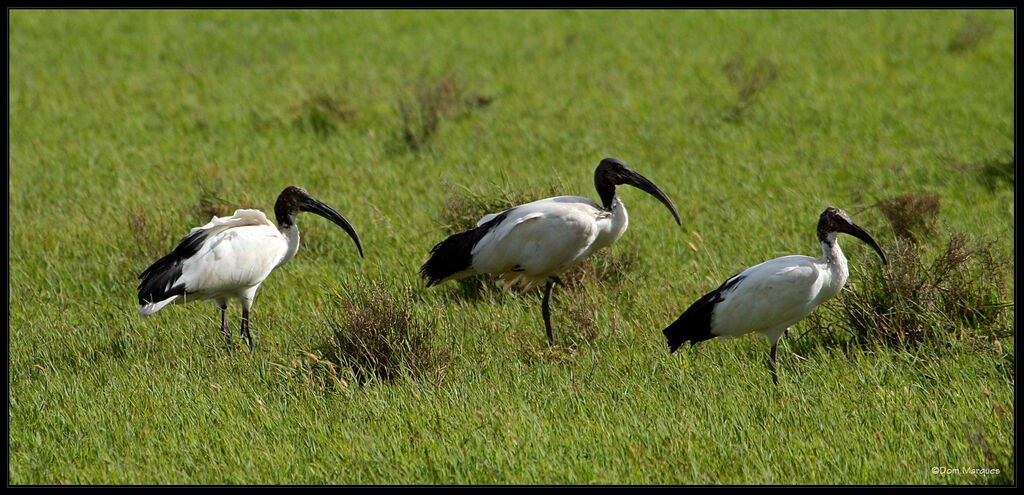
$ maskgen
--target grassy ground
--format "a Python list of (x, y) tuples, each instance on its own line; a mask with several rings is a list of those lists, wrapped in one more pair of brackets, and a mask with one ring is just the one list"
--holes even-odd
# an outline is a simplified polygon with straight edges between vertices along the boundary
[[(843, 207), (888, 249), (897, 241), (875, 203), (908, 192), (936, 195), (942, 201), (936, 246), (951, 232), (993, 240), (1012, 270), (1015, 196), (1014, 16), (1012, 11), (333, 12), (187, 11), (16, 11), (9, 12), (9, 405), (8, 483), (784, 483), (953, 484), (1015, 483), (1015, 349), (1011, 307), (996, 325), (969, 331), (937, 325), (934, 340), (899, 348), (821, 338), (810, 323), (796, 326), (780, 348), (780, 385), (771, 385), (762, 338), (712, 342), (669, 356), (659, 331), (699, 296), (743, 267), (780, 255), (818, 253), (813, 228), (825, 206)], [(556, 293), (553, 314), (559, 346), (545, 346), (537, 293), (506, 294), (484, 287), (451, 283), (426, 290), (416, 274), (430, 247), (444, 237), (445, 204), (461, 190), (484, 195), (561, 192), (593, 196), (592, 169), (605, 156), (618, 157), (660, 185), (679, 206), (683, 228), (653, 199), (634, 189), (621, 191), (632, 224), (611, 254), (632, 259), (614, 277)], [(360, 260), (345, 233), (314, 215), (299, 216), (304, 247), (262, 285), (252, 316), (258, 352), (226, 351), (220, 344), (218, 313), (210, 304), (168, 308), (146, 321), (136, 317), (135, 277), (193, 227), (243, 206), (271, 211), (276, 195), (289, 184), (301, 185), (351, 220), (368, 251)], [(398, 355), (395, 378), (363, 381), (331, 359), (338, 332), (373, 287), (394, 295), (420, 341), (417, 367)], [(852, 238), (843, 238), (855, 288), (878, 263), (872, 252)]]

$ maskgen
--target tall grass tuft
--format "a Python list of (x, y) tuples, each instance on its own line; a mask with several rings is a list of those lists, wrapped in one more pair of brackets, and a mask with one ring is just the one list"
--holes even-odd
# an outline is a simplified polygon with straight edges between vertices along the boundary
[(906, 193), (899, 196), (883, 200), (873, 205), (879, 208), (890, 224), (895, 235), (900, 239), (916, 244), (926, 236), (936, 236), (936, 224), (941, 210), (941, 201), (938, 195), (926, 193)]
[(638, 250), (631, 246), (617, 246), (613, 248), (606, 248), (596, 252), (564, 273), (560, 278), (568, 289), (576, 291), (581, 290), (590, 285), (601, 283), (609, 283), (617, 286), (625, 280), (626, 276), (635, 266), (639, 258)]
[(339, 125), (352, 122), (356, 120), (358, 113), (346, 99), (341, 96), (325, 91), (315, 91), (290, 108), (293, 124), (296, 128), (322, 136), (328, 135), (337, 131)]
[(251, 208), (251, 205), (240, 205), (224, 198), (223, 189), (219, 181), (216, 181), (212, 187), (203, 182), (199, 181), (200, 195), (193, 208), (194, 215), (198, 217), (199, 221), (206, 223), (213, 217), (223, 217), (231, 215), (237, 209)]
[[(450, 235), (470, 229), (476, 226), (478, 221), (486, 214), (500, 212), (515, 206), (539, 200), (546, 196), (536, 193), (513, 192), (506, 189), (499, 190), (495, 188), (485, 193), (479, 193), (470, 189), (447, 186), (452, 190), (441, 209), (439, 221), (445, 233)], [(548, 196), (557, 196), (557, 186), (550, 186), (547, 191)]]
[(390, 382), (402, 376), (414, 379), (428, 378), (441, 379), (451, 359), (450, 352), (432, 347), (430, 327), (414, 316), (412, 298), (408, 289), (395, 293), (377, 284), (372, 284), (368, 287), (348, 290), (346, 294), (337, 294), (338, 299), (337, 308), (329, 321), (334, 340), (323, 347), (323, 355), (327, 360), (351, 368), (356, 379), (362, 383), (374, 378)]
[(984, 335), (1000, 336), (1008, 330), (1003, 314), (1013, 305), (1007, 301), (1006, 276), (1010, 268), (1003, 254), (997, 252), (992, 241), (969, 240), (964, 234), (957, 233), (950, 236), (947, 244), (937, 252), (906, 241), (897, 241), (889, 250), (890, 265), (886, 268), (876, 264), (857, 276), (838, 299), (838, 304), (829, 306), (834, 313), (834, 326), (850, 333), (859, 343), (878, 343), (891, 346), (915, 345), (926, 342), (938, 342)]
[(1008, 186), (1012, 189), (1015, 188), (1015, 170), (1016, 172), (1015, 153), (1007, 159), (996, 159), (990, 160), (980, 167), (980, 171), (983, 182), (990, 190), (995, 190), (1002, 186)]
[(561, 329), (562, 339), (575, 347), (582, 343), (595, 341), (600, 338), (600, 328), (595, 325), (594, 304), (586, 294), (575, 294), (568, 292), (561, 298), (562, 316), (559, 327)]
[(132, 245), (132, 260), (137, 261), (147, 260), (151, 258), (157, 259), (170, 243), (173, 236), (170, 228), (165, 225), (158, 225), (145, 213), (141, 207), (135, 207), (135, 213), (130, 218), (130, 224), (128, 230), (131, 234), (134, 241)]
[(751, 107), (761, 94), (763, 90), (772, 84), (778, 76), (778, 68), (772, 60), (762, 57), (751, 63), (743, 55), (734, 55), (723, 65), (722, 70), (736, 90), (736, 100), (726, 117), (726, 121), (735, 122), (740, 120), (745, 112)]
[(443, 121), (473, 109), (489, 106), (493, 98), (468, 91), (455, 75), (447, 75), (434, 82), (419, 81), (411, 86), (411, 97), (399, 100), (399, 111), (402, 120), (399, 135), (406, 148), (412, 151), (417, 151), (427, 146), (439, 129)]
[(963, 23), (947, 44), (947, 51), (951, 53), (959, 53), (971, 50), (978, 46), (979, 43), (993, 34), (994, 28), (990, 22), (973, 15), (968, 15)]

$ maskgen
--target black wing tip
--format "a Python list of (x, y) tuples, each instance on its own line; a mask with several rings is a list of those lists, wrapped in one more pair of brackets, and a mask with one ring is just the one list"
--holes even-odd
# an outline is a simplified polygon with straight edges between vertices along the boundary
[(181, 295), (185, 293), (185, 286), (177, 282), (182, 274), (182, 262), (196, 254), (206, 238), (206, 231), (199, 230), (191, 233), (183, 238), (172, 252), (161, 258), (151, 265), (138, 276), (141, 281), (137, 288), (139, 304), (143, 305), (161, 301), (176, 295)]
[(662, 331), (666, 336), (670, 354), (676, 352), (681, 346), (687, 342), (692, 346), (700, 342), (716, 337), (711, 333), (710, 328), (696, 329), (674, 330), (671, 326)]
[(439, 284), (446, 280), (451, 276), (469, 268), (472, 263), (472, 250), (481, 239), (494, 227), (503, 221), (512, 209), (509, 209), (499, 214), (494, 218), (483, 224), (465, 231), (450, 235), (431, 249), (429, 258), (420, 269), (421, 276), (428, 280), (427, 287)]
[(682, 340), (674, 340), (671, 336), (668, 340), (669, 354), (676, 352), (681, 345), (686, 341)]
[(140, 305), (155, 303), (176, 295), (181, 295), (185, 293), (185, 285), (177, 282), (182, 274), (182, 267), (179, 259), (167, 262), (155, 264), (145, 271), (139, 278), (145, 277), (138, 287), (138, 300)]
[(735, 275), (728, 279), (719, 287), (703, 296), (695, 302), (674, 322), (662, 331), (667, 339), (670, 352), (674, 352), (684, 343), (689, 341), (691, 345), (716, 337), (712, 332), (712, 316), (716, 305), (734, 288), (746, 277)]
[(423, 265), (420, 270), (420, 277), (426, 280), (426, 287), (431, 287), (440, 284), (444, 279), (431, 274), (432, 268), (430, 265), (430, 259), (428, 262)]
[(158, 281), (154, 280), (154, 284), (140, 288), (138, 296), (138, 301), (140, 305), (146, 305), (162, 301), (175, 296), (184, 295), (186, 292), (183, 284), (179, 284), (171, 286), (162, 286), (158, 285)]
[(439, 243), (432, 248), (430, 252), (430, 258), (424, 263), (420, 269), (420, 277), (426, 280), (426, 287), (431, 287), (440, 283), (448, 276), (458, 270), (452, 271), (453, 263), (446, 257), (447, 251), (443, 245), (451, 240), (452, 236)]

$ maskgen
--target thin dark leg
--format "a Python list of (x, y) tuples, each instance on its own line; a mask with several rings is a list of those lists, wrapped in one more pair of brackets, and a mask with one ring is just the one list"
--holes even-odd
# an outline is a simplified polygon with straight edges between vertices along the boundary
[(228, 345), (231, 346), (231, 336), (227, 320), (226, 311), (227, 305), (221, 305), (220, 308), (222, 312), (221, 319), (221, 330), (222, 334), (225, 338)]
[(549, 345), (553, 345), (553, 331), (550, 319), (550, 299), (553, 288), (556, 283), (562, 283), (558, 277), (552, 277), (548, 282), (546, 286), (542, 304), (542, 313), (545, 324)]
[(777, 343), (772, 345), (770, 355), (771, 358), (770, 367), (774, 384), (778, 386), (778, 378), (776, 370), (777, 362)]
[(243, 305), (242, 312), (241, 330), (243, 337), (247, 340), (249, 347), (250, 351), (255, 350), (255, 345), (250, 333), (249, 322), (249, 309)]

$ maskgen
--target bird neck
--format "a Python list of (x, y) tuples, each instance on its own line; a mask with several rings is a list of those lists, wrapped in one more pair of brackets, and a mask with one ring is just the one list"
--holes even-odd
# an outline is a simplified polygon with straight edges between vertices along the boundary
[(612, 211), (617, 199), (615, 192), (615, 185), (607, 181), (602, 180), (600, 181), (596, 181), (596, 188), (601, 199), (603, 208), (608, 211)]
[(289, 228), (294, 226), (297, 212), (295, 210), (281, 204), (279, 200), (278, 203), (275, 207), (275, 215), (279, 229)]
[(300, 242), (300, 235), (299, 230), (295, 224), (292, 223), (284, 226), (279, 225), (279, 230), (285, 238), (287, 243), (287, 247), (284, 254), (281, 259), (276, 265), (279, 266), (291, 260), (296, 254), (298, 250)]
[(628, 226), (629, 221), (626, 208), (619, 198), (615, 197), (613, 200), (610, 208), (606, 210), (608, 214), (600, 214), (599, 216), (597, 237), (592, 245), (595, 250), (612, 244), (624, 233)]
[(609, 205), (605, 205), (605, 209), (610, 212), (614, 215), (618, 215), (625, 214), (625, 209), (624, 205), (621, 200), (617, 195), (614, 195)]
[(828, 268), (834, 275), (834, 280), (839, 281), (840, 286), (845, 283), (848, 273), (847, 259), (845, 257), (837, 242), (837, 234), (834, 232), (828, 232), (820, 238), (823, 254), (822, 259)]

